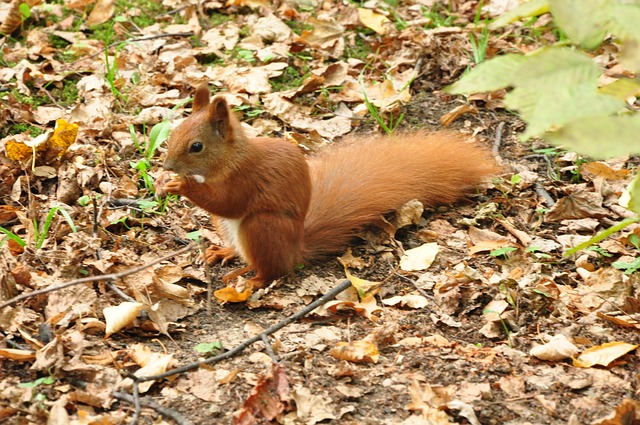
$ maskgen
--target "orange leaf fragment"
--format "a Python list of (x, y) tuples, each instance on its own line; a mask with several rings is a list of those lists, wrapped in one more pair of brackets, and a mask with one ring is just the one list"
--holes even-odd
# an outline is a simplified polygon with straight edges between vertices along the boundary
[(5, 348), (0, 350), (0, 357), (6, 358), (11, 360), (20, 361), (35, 361), (35, 352), (31, 350), (13, 349)]
[(251, 288), (247, 288), (242, 292), (238, 292), (235, 287), (226, 287), (221, 289), (214, 292), (214, 296), (221, 302), (245, 302), (251, 296), (253, 292)]

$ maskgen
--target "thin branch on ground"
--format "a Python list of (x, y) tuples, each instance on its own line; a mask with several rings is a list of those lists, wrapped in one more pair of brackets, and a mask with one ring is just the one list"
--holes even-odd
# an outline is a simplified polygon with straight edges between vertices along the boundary
[(535, 191), (538, 195), (539, 196), (544, 199), (545, 203), (550, 207), (554, 206), (556, 202), (540, 183), (535, 183), (534, 185), (534, 189)]
[(500, 147), (502, 140), (502, 135), (505, 124), (504, 120), (500, 122), (496, 130), (496, 133), (492, 147), (492, 153), (494, 157), (498, 160), (501, 160), (500, 151)]
[[(165, 407), (150, 399), (145, 397), (146, 398), (140, 398), (138, 402), (139, 405), (148, 407), (156, 411), (162, 415), (170, 418), (177, 423), (181, 425), (192, 425), (193, 423), (187, 419), (178, 412), (172, 409)], [(131, 403), (136, 404), (134, 396), (124, 392), (119, 391), (114, 393), (114, 397), (119, 400)]]
[(278, 331), (288, 325), (304, 317), (317, 308), (336, 297), (339, 294), (351, 286), (350, 281), (345, 279), (337, 286), (293, 315), (286, 318), (258, 334), (244, 341), (232, 349), (217, 356), (202, 361), (190, 363), (162, 374), (138, 377), (131, 374), (129, 377), (135, 381), (142, 382), (153, 380), (159, 380), (196, 369), (203, 365), (210, 365), (235, 356), (256, 342), (262, 340), (263, 336), (268, 336)]
[(132, 268), (122, 272), (76, 279), (57, 286), (52, 286), (39, 290), (33, 291), (28, 293), (24, 293), (0, 304), (0, 310), (13, 305), (20, 301), (39, 295), (63, 289), (80, 284), (101, 281), (113, 281), (129, 275), (137, 273), (163, 261), (192, 250), (197, 247), (194, 243), (161, 257), (155, 259), (147, 263)]

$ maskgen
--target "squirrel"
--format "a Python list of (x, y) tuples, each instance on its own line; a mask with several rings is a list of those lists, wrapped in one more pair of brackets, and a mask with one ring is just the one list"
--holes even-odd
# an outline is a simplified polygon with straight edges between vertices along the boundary
[(264, 137), (250, 138), (245, 135), (238, 119), (221, 94), (212, 97), (205, 83), (196, 89), (191, 115), (170, 134), (164, 165), (165, 173), (156, 180), (158, 191), (183, 196), (211, 214), (228, 247), (210, 246), (203, 255), (207, 263), (226, 262), (239, 255), (248, 265), (223, 276), (223, 282), (227, 283), (252, 270), (256, 272), (247, 285), (258, 288), (290, 273), (301, 263), (307, 264), (344, 250), (360, 228), (379, 219), (380, 215), (397, 209), (410, 200), (418, 198), (426, 207), (453, 202), (486, 178), (496, 174), (499, 169), (488, 150), (466, 141), (463, 135), (452, 132), (419, 132), (389, 136), (369, 136), (341, 145), (331, 147), (307, 160), (299, 147), (282, 139)]

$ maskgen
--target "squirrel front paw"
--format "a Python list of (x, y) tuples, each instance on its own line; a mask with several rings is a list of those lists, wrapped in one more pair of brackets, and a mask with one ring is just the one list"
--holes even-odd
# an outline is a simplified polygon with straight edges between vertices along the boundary
[(156, 178), (154, 182), (154, 186), (156, 190), (156, 195), (160, 197), (165, 196), (169, 194), (178, 195), (183, 195), (185, 190), (186, 184), (183, 177), (179, 176), (172, 172), (164, 171)]

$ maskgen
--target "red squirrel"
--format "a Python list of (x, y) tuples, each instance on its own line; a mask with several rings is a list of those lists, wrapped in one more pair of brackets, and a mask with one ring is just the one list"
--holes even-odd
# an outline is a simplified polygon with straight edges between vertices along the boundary
[(184, 196), (200, 207), (212, 214), (229, 247), (209, 246), (204, 255), (206, 262), (227, 261), (238, 255), (246, 261), (247, 267), (231, 272), (222, 279), (226, 283), (251, 270), (257, 274), (247, 283), (254, 287), (261, 287), (291, 272), (298, 264), (312, 262), (345, 249), (361, 227), (378, 219), (381, 214), (395, 210), (411, 199), (418, 199), (426, 206), (453, 202), (484, 179), (496, 173), (499, 169), (487, 149), (466, 142), (464, 136), (451, 132), (401, 134), (392, 136), (368, 136), (343, 145), (331, 147), (307, 160), (298, 147), (282, 139), (246, 137), (238, 120), (222, 95), (215, 96), (211, 101), (208, 86), (204, 85), (196, 89), (191, 115), (170, 134), (164, 169), (175, 173), (169, 182), (160, 180), (161, 191)]

